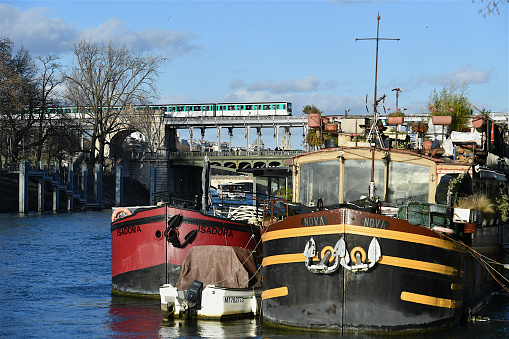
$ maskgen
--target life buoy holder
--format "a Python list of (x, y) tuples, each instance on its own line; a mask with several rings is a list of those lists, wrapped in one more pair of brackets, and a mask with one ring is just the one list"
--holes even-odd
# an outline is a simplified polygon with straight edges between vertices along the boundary
[(132, 214), (130, 210), (127, 208), (126, 208), (120, 207), (122, 208), (118, 208), (113, 212), (112, 217), (112, 222), (116, 221), (118, 219), (128, 216)]

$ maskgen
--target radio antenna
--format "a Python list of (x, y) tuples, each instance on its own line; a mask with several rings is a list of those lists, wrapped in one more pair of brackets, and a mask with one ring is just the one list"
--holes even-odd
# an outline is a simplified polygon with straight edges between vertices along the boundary
[(372, 157), (371, 179), (369, 189), (369, 198), (374, 199), (375, 197), (374, 169), (376, 138), (378, 140), (381, 147), (381, 140), (377, 126), (378, 119), (377, 108), (378, 103), (377, 98), (377, 82), (378, 60), (378, 48), (380, 40), (394, 40), (398, 41), (401, 39), (385, 38), (379, 38), (379, 28), (380, 16), (378, 12), (377, 19), (377, 34), (376, 38), (357, 38), (356, 41), (363, 40), (376, 40), (376, 53), (375, 76), (374, 94), (373, 113), (373, 121), (370, 132), (371, 137)]

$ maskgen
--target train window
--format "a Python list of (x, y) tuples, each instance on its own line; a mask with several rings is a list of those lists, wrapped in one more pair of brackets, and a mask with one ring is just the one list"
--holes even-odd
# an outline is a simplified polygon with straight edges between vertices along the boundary
[(235, 110), (235, 106), (233, 105), (229, 105), (228, 108), (228, 110)]
[(194, 106), (194, 111), (201, 111), (201, 107), (199, 106)]
[(286, 105), (283, 104), (282, 107), (282, 109), (286, 109)]
[(248, 105), (244, 106), (247, 107), (244, 109), (248, 110), (252, 110), (252, 105)]
[(243, 110), (244, 109), (244, 105), (237, 105), (237, 110)]
[(203, 106), (203, 110), (208, 111), (209, 110), (209, 106)]
[(184, 107), (182, 106), (177, 106), (177, 111), (180, 112), (184, 111)]
[(288, 103), (287, 105), (289, 113), (290, 112), (292, 111), (292, 107), (291, 103)]
[(263, 110), (269, 110), (270, 109), (270, 105), (263, 105)]
[(185, 111), (191, 111), (192, 109), (192, 107), (190, 106), (185, 106)]

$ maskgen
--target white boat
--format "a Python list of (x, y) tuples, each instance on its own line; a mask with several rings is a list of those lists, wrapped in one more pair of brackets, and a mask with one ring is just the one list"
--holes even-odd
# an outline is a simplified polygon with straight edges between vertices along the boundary
[(170, 284), (162, 285), (159, 290), (163, 315), (170, 317), (195, 317), (222, 320), (235, 317), (253, 317), (259, 309), (257, 299), (261, 293), (261, 287), (256, 287), (257, 280), (256, 275), (257, 271), (255, 261), (252, 252), (243, 248), (232, 246), (197, 246), (193, 247), (185, 257), (176, 287)]
[[(195, 317), (215, 319), (223, 319), (233, 317), (252, 317), (257, 313), (258, 309), (255, 289), (238, 289), (226, 288), (213, 285), (208, 285), (201, 291), (199, 282), (189, 288), (187, 291), (179, 290), (170, 284), (166, 284), (160, 287), (161, 307), (164, 316), (183, 317)], [(199, 296), (194, 292), (199, 290)]]

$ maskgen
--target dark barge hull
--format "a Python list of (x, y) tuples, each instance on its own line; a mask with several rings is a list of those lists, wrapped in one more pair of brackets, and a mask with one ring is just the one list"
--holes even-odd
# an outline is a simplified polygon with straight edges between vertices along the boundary
[[(495, 280), (475, 281), (465, 281), (464, 273), (472, 263), (465, 247), (441, 237), (438, 233), (424, 227), (411, 225), (407, 221), (350, 209), (343, 208), (289, 217), (284, 221), (271, 225), (262, 236), (264, 249), (262, 307), (264, 320), (274, 325), (343, 332), (410, 332), (450, 327), (456, 324), (468, 309), (473, 309), (496, 289)], [(377, 263), (367, 270), (354, 272), (340, 265), (336, 271), (328, 274), (311, 272), (306, 266), (303, 251), (312, 237), (316, 245), (316, 255), (312, 262), (317, 265), (328, 252), (332, 253), (339, 240), (343, 238), (350, 261), (346, 266), (355, 266), (356, 252), (364, 264), (369, 264), (369, 257)], [(374, 260), (369, 246), (375, 237), (382, 256)], [(334, 256), (324, 262), (329, 267), (334, 266)], [(476, 295), (475, 300), (468, 297)], [(493, 251), (499, 251), (495, 245)]]
[[(212, 245), (235, 246), (254, 250), (259, 239), (259, 230), (254, 226), (244, 223), (207, 215), (196, 210), (166, 206), (137, 208), (131, 215), (116, 220), (111, 223), (112, 292), (116, 294), (125, 294), (149, 297), (159, 297), (159, 287), (164, 284), (170, 283), (175, 285), (178, 279), (182, 263), (188, 252), (193, 246)], [(176, 214), (182, 217), (173, 233), (183, 246), (187, 235), (197, 234), (194, 240), (181, 248), (168, 240), (168, 224)]]

